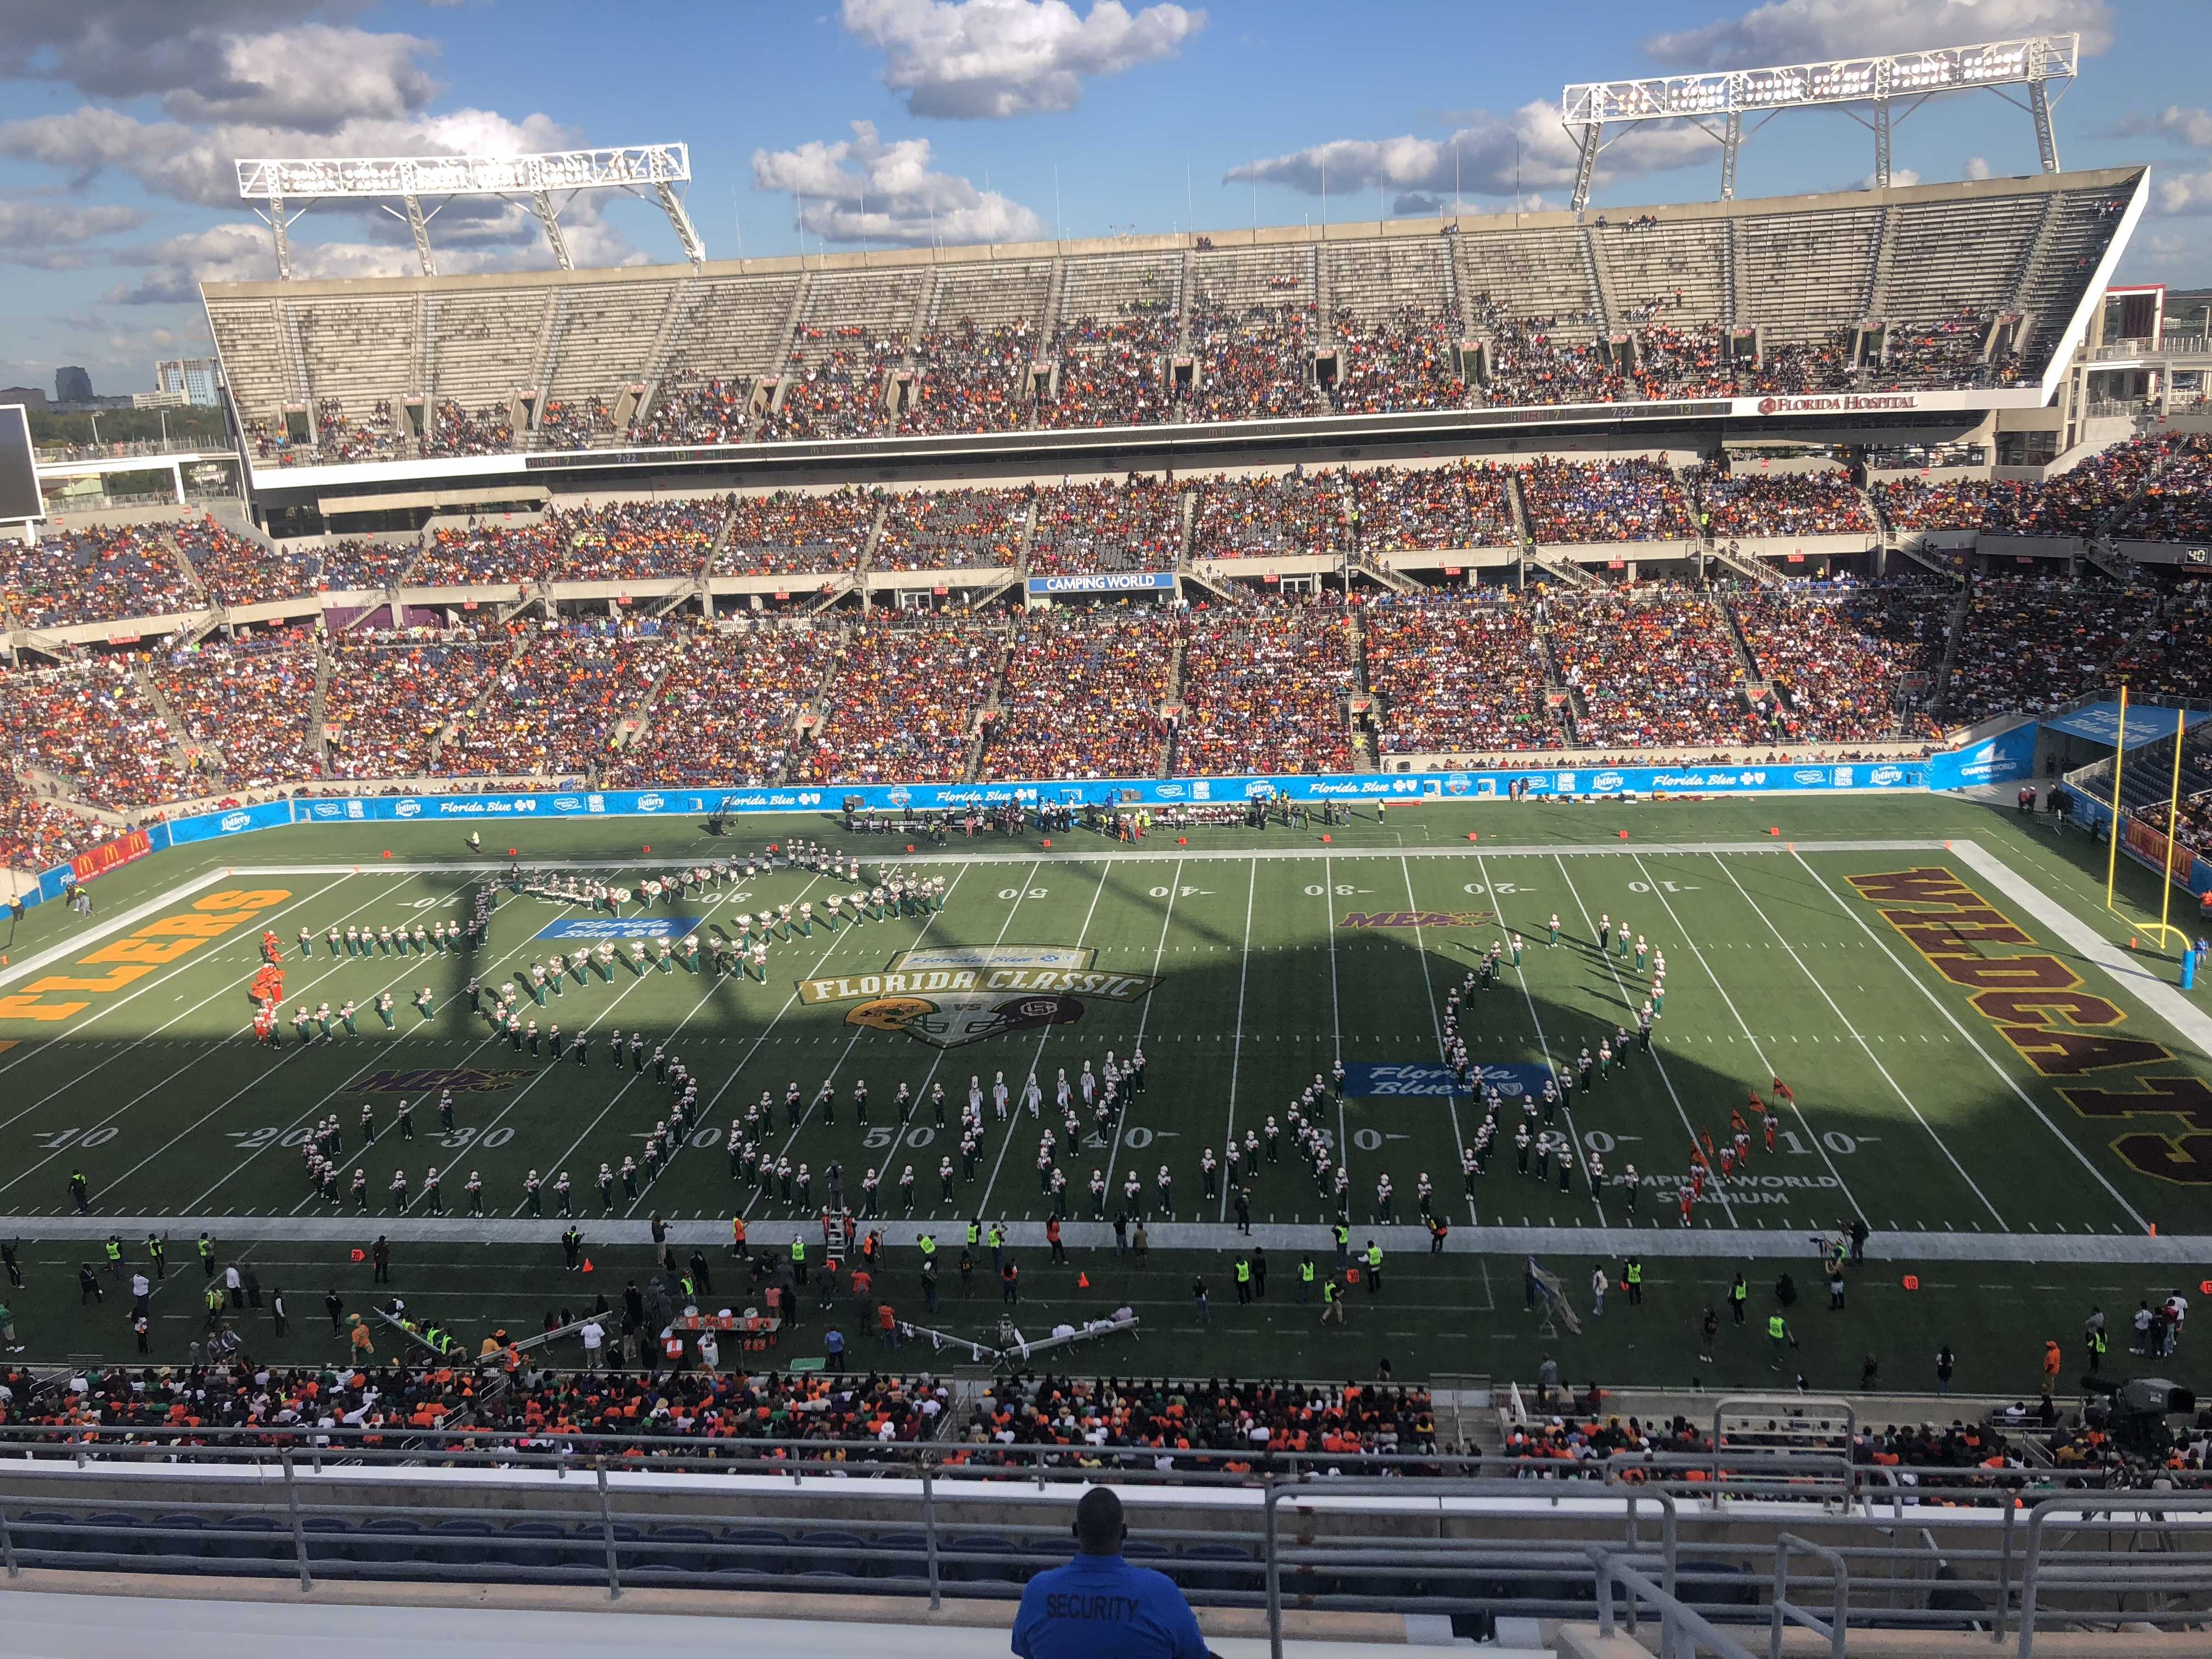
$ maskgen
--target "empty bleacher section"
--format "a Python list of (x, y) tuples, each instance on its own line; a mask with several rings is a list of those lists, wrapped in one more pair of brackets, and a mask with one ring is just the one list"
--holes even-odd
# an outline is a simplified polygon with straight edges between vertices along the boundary
[(1736, 321), (1758, 325), (1766, 341), (1785, 345), (1818, 345), (1863, 319), (1856, 314), (1867, 289), (1882, 216), (1879, 207), (1865, 205), (1750, 217), (1739, 222), (1741, 248)]
[(1732, 321), (1726, 279), (1729, 221), (1721, 216), (1640, 222), (1609, 217), (1606, 228), (1594, 234), (1590, 244), (1617, 310), (1613, 320), (1616, 327), (1632, 326), (1656, 318), (1681, 326)]

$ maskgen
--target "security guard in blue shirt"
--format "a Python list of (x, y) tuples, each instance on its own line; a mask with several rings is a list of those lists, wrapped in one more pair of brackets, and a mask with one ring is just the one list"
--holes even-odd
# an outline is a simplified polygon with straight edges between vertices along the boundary
[(1026, 1586), (1013, 1631), (1012, 1651), (1023, 1659), (1212, 1659), (1193, 1613), (1172, 1581), (1158, 1571), (1131, 1566), (1120, 1553), (1127, 1532), (1119, 1495), (1109, 1487), (1092, 1486), (1079, 1502), (1073, 1529), (1079, 1549), (1071, 1565), (1037, 1574)]

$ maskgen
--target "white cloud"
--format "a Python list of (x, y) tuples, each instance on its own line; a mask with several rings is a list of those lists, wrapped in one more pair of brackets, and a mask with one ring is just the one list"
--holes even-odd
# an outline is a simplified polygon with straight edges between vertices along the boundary
[(1773, 0), (1741, 15), (1692, 29), (1648, 37), (1640, 43), (1647, 54), (1661, 64), (1692, 70), (1742, 68), (1848, 57), (1874, 52), (1902, 52), (2051, 33), (2081, 32), (2084, 53), (2098, 54), (2111, 46), (2116, 18), (2110, 0)]
[(1993, 176), (1991, 166), (1984, 157), (1978, 155), (1968, 157), (1962, 168), (1962, 178), (1968, 180), (1986, 180)]
[(167, 0), (10, 0), (0, 38), (0, 76), (61, 81), (94, 95), (124, 98), (216, 83), (229, 39), (287, 28), (311, 16), (349, 15), (364, 9), (366, 0), (194, 0), (181, 5)]
[[(1470, 124), (1442, 140), (1407, 135), (1386, 139), (1342, 139), (1233, 167), (1224, 175), (1226, 181), (1274, 183), (1311, 195), (1374, 190), (1378, 183), (1395, 191), (1448, 202), (1456, 191), (1480, 197), (1511, 196), (1518, 191), (1571, 189), (1578, 167), (1576, 144), (1561, 128), (1555, 103), (1532, 102), (1507, 117), (1473, 111)], [(1598, 179), (1617, 181), (1718, 156), (1717, 144), (1708, 135), (1686, 125), (1653, 123), (1626, 129), (1600, 160)]]
[(163, 110), (180, 120), (246, 122), (325, 133), (356, 119), (402, 120), (424, 110), (442, 88), (420, 61), (438, 52), (436, 43), (410, 35), (312, 24), (259, 35), (230, 37), (221, 45), (218, 73), (169, 92), (161, 100)]
[(841, 21), (846, 32), (885, 52), (884, 81), (917, 116), (951, 118), (1004, 118), (1073, 109), (1081, 102), (1084, 78), (1109, 76), (1172, 57), (1206, 25), (1206, 13), (1170, 3), (1152, 4), (1133, 14), (1117, 0), (1095, 0), (1089, 15), (1081, 16), (1064, 0), (843, 0)]
[(2162, 136), (2195, 148), (2212, 149), (2212, 110), (2172, 106), (2153, 114), (2129, 116), (2115, 125), (2111, 131), (2114, 137)]
[[(1914, 169), (1893, 167), (1889, 184), (1893, 189), (1918, 185), (1922, 180), (1921, 175)], [(1871, 173), (1838, 188), (1849, 191), (1870, 191), (1877, 187), (1876, 177)]]
[(88, 250), (82, 245), (116, 233), (137, 228), (148, 216), (138, 209), (120, 205), (76, 205), (52, 202), (0, 200), (0, 262), (52, 270), (78, 269), (92, 263), (98, 250)]
[(2191, 215), (2212, 213), (2212, 171), (2191, 173), (2169, 173), (2154, 179), (2154, 194), (2160, 212), (2170, 215)]
[(911, 246), (1032, 240), (1049, 236), (1049, 228), (1036, 213), (998, 192), (981, 191), (965, 177), (930, 171), (931, 144), (922, 138), (884, 143), (872, 123), (854, 121), (852, 139), (833, 143), (814, 141), (786, 151), (756, 150), (750, 161), (755, 189), (793, 193), (801, 228), (832, 242), (885, 241)]

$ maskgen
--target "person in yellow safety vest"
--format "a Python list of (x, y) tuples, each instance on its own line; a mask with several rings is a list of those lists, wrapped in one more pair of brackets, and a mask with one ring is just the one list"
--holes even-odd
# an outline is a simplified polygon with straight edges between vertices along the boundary
[(1643, 1297), (1642, 1289), (1643, 1272), (1640, 1259), (1632, 1257), (1623, 1267), (1622, 1280), (1628, 1305), (1642, 1306)]
[(221, 1323), (225, 1301), (225, 1293), (221, 1285), (211, 1285), (205, 1292), (206, 1328), (211, 1332)]
[(1309, 1303), (1316, 1275), (1316, 1267), (1312, 1255), (1309, 1254), (1304, 1257), (1298, 1269), (1298, 1290), (1297, 1298), (1301, 1306)]
[(1790, 1340), (1790, 1334), (1786, 1321), (1782, 1314), (1777, 1312), (1770, 1315), (1767, 1323), (1767, 1329), (1771, 1346), (1772, 1356), (1769, 1369), (1778, 1370), (1781, 1369), (1784, 1357)]
[(1250, 1304), (1252, 1298), (1251, 1280), (1252, 1273), (1249, 1258), (1239, 1257), (1234, 1264), (1234, 1273), (1237, 1299), (1240, 1305)]
[(803, 1235), (794, 1234), (790, 1249), (790, 1257), (796, 1281), (802, 1285), (808, 1282), (806, 1265), (807, 1249)]
[(1371, 1240), (1367, 1244), (1364, 1255), (1365, 1265), (1370, 1296), (1379, 1295), (1381, 1285), (1381, 1271), (1383, 1254), (1378, 1244)]
[(1337, 1279), (1333, 1275), (1322, 1280), (1322, 1297), (1325, 1308), (1320, 1322), (1326, 1324), (1333, 1319), (1341, 1326), (1345, 1322), (1345, 1301), (1342, 1290)]
[(916, 1247), (926, 1262), (933, 1260), (938, 1247), (933, 1234), (924, 1232), (918, 1237)]
[(1340, 1221), (1334, 1225), (1332, 1231), (1337, 1258), (1337, 1268), (1340, 1273), (1348, 1265), (1348, 1247), (1349, 1233), (1348, 1225)]
[(2085, 1339), (2087, 1356), (2087, 1370), (2093, 1374), (2100, 1372), (2101, 1358), (2107, 1350), (2107, 1339), (2102, 1328), (2093, 1328), (2087, 1332)]

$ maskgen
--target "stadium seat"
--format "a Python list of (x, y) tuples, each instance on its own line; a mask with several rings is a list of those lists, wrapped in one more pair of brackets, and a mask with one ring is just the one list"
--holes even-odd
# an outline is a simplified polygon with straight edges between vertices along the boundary
[(1186, 1564), (1176, 1575), (1187, 1589), (1210, 1591), (1249, 1590), (1262, 1588), (1262, 1576), (1253, 1571), (1254, 1555), (1246, 1547), (1225, 1543), (1191, 1545), (1182, 1551), (1180, 1559), (1182, 1564), (1211, 1563), (1237, 1563), (1243, 1571), (1224, 1567), (1198, 1568)]
[(641, 1553), (645, 1565), (671, 1568), (686, 1572), (697, 1572), (708, 1570), (718, 1559), (711, 1548), (694, 1548), (690, 1546), (712, 1546), (715, 1541), (714, 1534), (708, 1528), (690, 1525), (654, 1527), (645, 1534), (646, 1550)]
[(292, 1559), (294, 1551), (287, 1524), (269, 1515), (250, 1514), (223, 1517), (216, 1522), (213, 1530), (264, 1534), (268, 1536), (252, 1538), (220, 1538), (209, 1540), (211, 1556), (218, 1559), (273, 1561)]
[(422, 1553), (417, 1541), (426, 1534), (422, 1522), (405, 1516), (389, 1516), (374, 1518), (362, 1523), (352, 1559), (365, 1564), (385, 1565), (421, 1559)]
[(927, 1535), (918, 1532), (895, 1532), (876, 1534), (871, 1541), (865, 1560), (866, 1573), (872, 1578), (892, 1580), (926, 1580), (928, 1573)]
[(455, 1517), (440, 1521), (434, 1528), (433, 1540), (426, 1545), (426, 1552), (434, 1559), (453, 1565), (476, 1565), (494, 1560), (495, 1551), (489, 1541), (495, 1534), (491, 1522), (473, 1517)]

